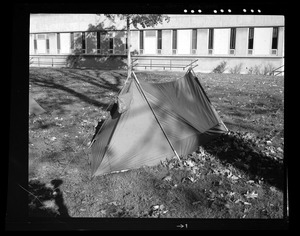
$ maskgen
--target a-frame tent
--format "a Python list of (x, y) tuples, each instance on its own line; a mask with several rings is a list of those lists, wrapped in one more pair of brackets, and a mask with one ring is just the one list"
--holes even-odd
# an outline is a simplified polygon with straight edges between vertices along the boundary
[(187, 155), (197, 150), (198, 147), (228, 130), (213, 107), (197, 77), (189, 70), (184, 77), (171, 82), (159, 83), (149, 83), (138, 80), (133, 72), (134, 77), (124, 86), (118, 96), (118, 99), (110, 111), (110, 117), (105, 121), (92, 141), (91, 149), (92, 151), (91, 160), (92, 172), (93, 176), (105, 174), (116, 171), (138, 168), (142, 166), (151, 166), (159, 164), (161, 160), (169, 158)]
[(32, 96), (30, 92), (29, 93), (29, 115), (33, 114), (35, 115), (39, 115), (46, 112), (36, 101)]

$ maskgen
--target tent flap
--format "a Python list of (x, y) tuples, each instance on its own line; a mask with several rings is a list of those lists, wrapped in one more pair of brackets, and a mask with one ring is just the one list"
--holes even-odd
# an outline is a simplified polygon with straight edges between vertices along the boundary
[(129, 109), (130, 104), (132, 100), (132, 94), (133, 93), (129, 92), (125, 94), (123, 94), (118, 96), (117, 102), (118, 106), (118, 111), (119, 113), (123, 113)]

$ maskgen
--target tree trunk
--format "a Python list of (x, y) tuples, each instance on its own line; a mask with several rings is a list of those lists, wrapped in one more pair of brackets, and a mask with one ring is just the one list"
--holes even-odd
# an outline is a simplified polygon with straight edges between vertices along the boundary
[(130, 51), (131, 43), (130, 26), (130, 19), (131, 18), (127, 17), (127, 73), (128, 71), (127, 79), (131, 77), (131, 55)]

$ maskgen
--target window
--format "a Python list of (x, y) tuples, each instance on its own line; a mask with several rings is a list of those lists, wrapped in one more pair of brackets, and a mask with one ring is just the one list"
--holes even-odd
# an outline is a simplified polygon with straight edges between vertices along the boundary
[(162, 49), (162, 30), (158, 30), (157, 33), (157, 49)]
[(36, 34), (34, 34), (34, 53), (37, 53), (37, 43)]
[(50, 45), (49, 36), (47, 33), (46, 38), (46, 51), (49, 55), (50, 49)]
[(236, 39), (236, 28), (231, 28), (230, 35), (230, 49), (235, 49)]
[(254, 37), (254, 28), (249, 28), (248, 43), (248, 49), (253, 49)]
[(173, 30), (172, 33), (172, 54), (177, 54), (177, 30)]
[(193, 29), (192, 32), (192, 49), (197, 49), (197, 29)]
[(213, 50), (214, 38), (214, 29), (212, 28), (209, 29), (208, 42), (208, 54), (211, 55), (213, 54)]
[(272, 42), (272, 49), (277, 49), (278, 47), (278, 27), (273, 27)]
[(140, 49), (143, 50), (144, 48), (144, 31), (142, 30), (140, 30)]
[(111, 38), (113, 37), (109, 38), (109, 53), (112, 54), (113, 54), (113, 38)]
[(209, 36), (208, 49), (213, 49), (213, 45), (214, 33), (214, 29), (212, 28), (210, 29), (209, 30)]
[(82, 53), (85, 53), (86, 49), (86, 43), (85, 32), (82, 32)]
[(70, 34), (70, 39), (71, 43), (70, 41), (70, 47), (73, 52), (74, 48), (74, 34), (72, 31)]
[(57, 33), (57, 53), (60, 54), (60, 48), (61, 50), (60, 43), (60, 33)]
[(97, 52), (98, 53), (100, 53), (100, 40), (101, 36), (100, 38), (100, 32), (98, 31), (96, 36), (97, 40), (97, 46), (96, 44)]
[(173, 34), (172, 39), (172, 49), (177, 49), (177, 30), (173, 30), (173, 32), (172, 36)]

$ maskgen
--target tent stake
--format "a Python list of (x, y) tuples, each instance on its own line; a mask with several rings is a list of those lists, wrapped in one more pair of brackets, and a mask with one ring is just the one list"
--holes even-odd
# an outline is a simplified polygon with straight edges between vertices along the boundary
[(181, 161), (178, 154), (177, 153), (175, 149), (167, 136), (156, 115), (147, 98), (141, 86), (140, 85), (140, 84), (134, 72), (132, 70), (132, 74), (134, 75), (135, 82), (136, 81), (139, 88), (148, 105), (152, 112), (163, 133), (167, 140), (172, 150), (178, 159), (180, 161)]

